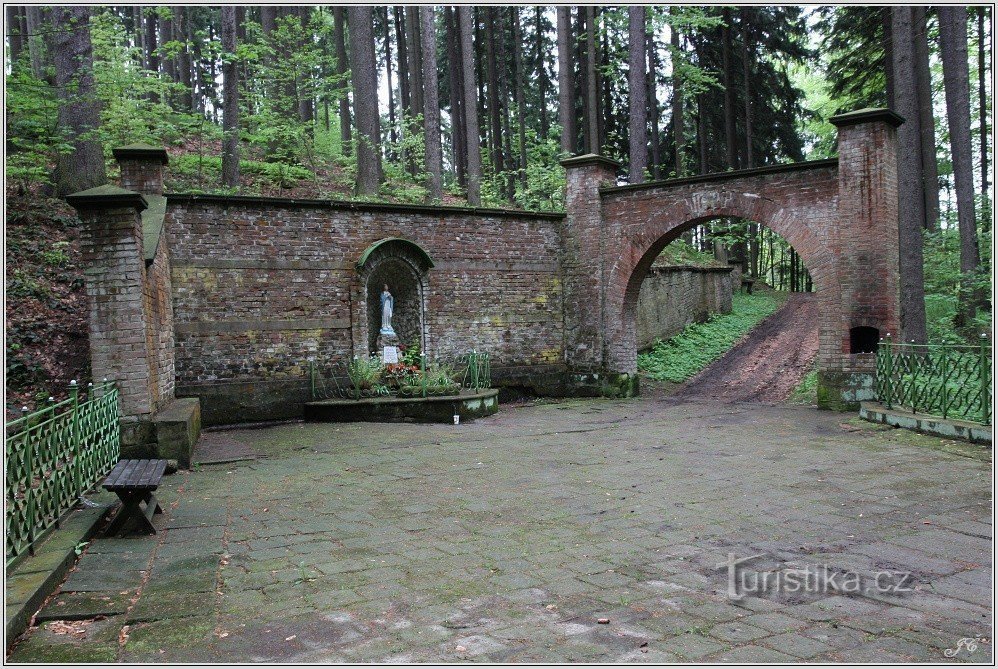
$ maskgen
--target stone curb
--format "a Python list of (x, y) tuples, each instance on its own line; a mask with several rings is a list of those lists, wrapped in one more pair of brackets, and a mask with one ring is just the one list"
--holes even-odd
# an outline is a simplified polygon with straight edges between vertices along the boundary
[(963, 420), (949, 419), (897, 409), (889, 409), (882, 405), (874, 402), (861, 402), (860, 417), (871, 422), (886, 424), (891, 426), (910, 429), (939, 437), (960, 439), (990, 446), (992, 445), (992, 427)]
[(59, 586), (66, 574), (76, 561), (76, 546), (93, 537), (114, 505), (115, 496), (102, 492), (90, 495), (102, 506), (94, 508), (85, 508), (72, 511), (63, 518), (58, 529), (53, 530), (37, 549), (34, 556), (28, 556), (6, 573), (5, 627), (6, 647), (9, 651), (15, 640), (28, 629), (32, 618), (47, 598)]

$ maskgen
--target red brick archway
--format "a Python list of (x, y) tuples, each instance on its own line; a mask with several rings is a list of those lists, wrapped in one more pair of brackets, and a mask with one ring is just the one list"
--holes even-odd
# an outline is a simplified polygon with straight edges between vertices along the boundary
[[(607, 309), (608, 361), (613, 369), (628, 373), (636, 373), (635, 314), (640, 286), (651, 264), (665, 246), (698, 222), (719, 217), (738, 217), (764, 225), (784, 237), (798, 252), (811, 273), (823, 314), (833, 315), (839, 312), (832, 270), (835, 264), (832, 249), (814, 233), (814, 222), (834, 220), (838, 190), (837, 165), (824, 162), (789, 171), (746, 175), (724, 181), (692, 179), (672, 184), (647, 187), (609, 189), (603, 192), (603, 213), (610, 229), (620, 228), (617, 257), (612, 262), (606, 299)], [(829, 317), (821, 325), (822, 334), (833, 334), (838, 320)]]
[(896, 127), (902, 120), (889, 111), (877, 110), (844, 115), (832, 120), (839, 126), (839, 158), (628, 186), (612, 185), (616, 164), (597, 156), (583, 156), (563, 162), (568, 170), (568, 216), (564, 232), (566, 299), (566, 362), (579, 373), (602, 374), (613, 386), (622, 387), (619, 377), (636, 373), (635, 310), (640, 285), (654, 259), (668, 243), (699, 221), (729, 215), (763, 224), (784, 237), (798, 252), (812, 276), (819, 301), (819, 396), (828, 407), (849, 404), (868, 397), (872, 388), (873, 356), (850, 351), (850, 331), (857, 327), (871, 327), (883, 334), (897, 331), (898, 318), (896, 148)]

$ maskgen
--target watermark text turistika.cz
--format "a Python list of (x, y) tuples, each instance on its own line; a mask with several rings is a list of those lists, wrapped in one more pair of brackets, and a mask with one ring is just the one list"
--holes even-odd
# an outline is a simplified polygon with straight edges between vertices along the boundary
[(805, 565), (801, 567), (788, 567), (766, 571), (754, 571), (748, 568), (748, 563), (765, 555), (761, 554), (738, 558), (734, 553), (729, 553), (726, 561), (718, 564), (717, 569), (727, 569), (727, 596), (733, 600), (740, 600), (747, 596), (781, 593), (804, 593), (825, 595), (842, 594), (876, 594), (880, 595), (901, 594), (914, 591), (916, 581), (910, 572), (896, 571), (879, 571), (866, 576), (853, 571), (835, 569), (825, 565)]

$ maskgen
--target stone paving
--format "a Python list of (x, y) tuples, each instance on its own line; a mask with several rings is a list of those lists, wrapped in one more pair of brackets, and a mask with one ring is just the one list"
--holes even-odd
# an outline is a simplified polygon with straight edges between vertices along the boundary
[[(495, 417), (464, 425), (295, 424), (204, 434), (201, 449), (207, 460), (215, 443), (257, 459), (201, 466), (164, 479), (157, 536), (95, 540), (8, 659), (34, 662), (623, 661), (832, 661), (849, 662), (948, 661), (944, 653), (968, 638), (953, 660), (991, 661), (992, 542), (990, 450), (870, 425), (845, 415), (791, 407), (695, 404), (645, 398), (625, 401), (583, 400), (504, 410)], [(787, 579), (761, 592), (745, 592), (767, 574), (784, 577), (826, 565), (833, 585), (796, 592)], [(737, 574), (738, 600), (728, 596), (727, 556), (748, 560)], [(881, 571), (903, 592), (880, 592), (871, 587)], [(858, 579), (864, 588), (858, 592), (834, 575)]]

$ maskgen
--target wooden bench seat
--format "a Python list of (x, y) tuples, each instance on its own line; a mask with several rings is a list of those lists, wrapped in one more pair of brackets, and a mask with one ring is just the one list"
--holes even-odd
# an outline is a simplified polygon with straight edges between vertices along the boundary
[(123, 505), (107, 529), (107, 534), (117, 534), (123, 531), (133, 519), (137, 525), (137, 529), (155, 535), (156, 530), (151, 521), (154, 514), (163, 512), (153, 493), (158, 487), (166, 469), (167, 463), (166, 459), (131, 459), (119, 461), (104, 481), (103, 488), (117, 494)]

